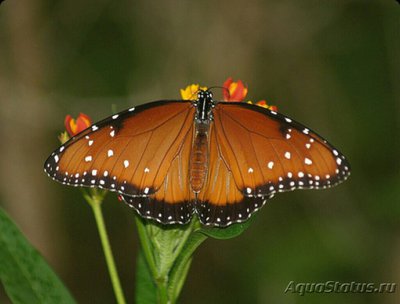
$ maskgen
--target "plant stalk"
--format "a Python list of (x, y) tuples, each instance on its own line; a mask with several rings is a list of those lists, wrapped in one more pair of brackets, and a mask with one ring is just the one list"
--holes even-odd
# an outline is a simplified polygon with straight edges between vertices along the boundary
[(92, 208), (96, 222), (107, 265), (115, 296), (118, 304), (124, 304), (126, 303), (115, 264), (107, 232), (102, 212), (101, 206), (104, 196), (105, 195), (99, 195), (95, 190), (89, 195), (84, 193), (84, 197)]

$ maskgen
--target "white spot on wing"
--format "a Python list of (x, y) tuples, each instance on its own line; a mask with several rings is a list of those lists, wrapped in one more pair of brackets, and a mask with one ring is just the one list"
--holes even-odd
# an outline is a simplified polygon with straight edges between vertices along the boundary
[(114, 155), (114, 154), (113, 150), (109, 149), (107, 153), (108, 157), (110, 157)]
[(291, 158), (291, 154), (288, 150), (287, 152), (285, 152), (284, 156), (286, 157), (284, 158), (290, 159)]
[(311, 165), (312, 163), (311, 159), (307, 158), (305, 158), (304, 161), (306, 165)]
[(92, 156), (88, 155), (90, 156), (86, 156), (84, 160), (87, 162), (93, 161), (92, 160)]
[(112, 116), (112, 119), (117, 119), (119, 115), (117, 114), (116, 114)]
[(274, 162), (272, 161), (270, 161), (267, 165), (269, 169), (272, 169), (274, 165)]
[(124, 160), (124, 162), (123, 163), (125, 168), (127, 168), (129, 165), (129, 161), (128, 160)]
[(115, 136), (115, 130), (113, 130), (110, 132), (110, 136), (113, 137)]

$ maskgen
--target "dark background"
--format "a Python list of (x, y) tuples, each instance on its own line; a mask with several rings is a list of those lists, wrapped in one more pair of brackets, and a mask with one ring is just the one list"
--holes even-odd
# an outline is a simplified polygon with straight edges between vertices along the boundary
[[(250, 228), (240, 237), (225, 241), (208, 239), (197, 251), (180, 300), (185, 303), (400, 303), (400, 289), (394, 294), (310, 294), (303, 296), (283, 293), (289, 282), (323, 282), (331, 280), (345, 282), (400, 282), (400, 174), (399, 161), (400, 5), (395, 1), (335, 0), (162, 1), (112, 1), (108, 0), (54, 1), (7, 0), (0, 5), (0, 203), (14, 219), (28, 238), (42, 253), (67, 285), (79, 303), (113, 303), (114, 299), (93, 217), (79, 190), (71, 187), (64, 187), (52, 181), (42, 171), (43, 162), (58, 144), (57, 136), (63, 129), (65, 114), (77, 115), (81, 111), (98, 120), (112, 114), (112, 105), (118, 110), (153, 100), (179, 97), (179, 90), (192, 82), (210, 86), (219, 85), (229, 76), (243, 80), (249, 85), (249, 97), (255, 101), (263, 99), (278, 106), (280, 111), (316, 130), (341, 150), (352, 163), (352, 175), (346, 183), (326, 191), (297, 191), (279, 195), (263, 208)], [(139, 244), (132, 211), (110, 194), (103, 206), (127, 301), (133, 303), (135, 262)], [(0, 302), (8, 302), (0, 286)]]

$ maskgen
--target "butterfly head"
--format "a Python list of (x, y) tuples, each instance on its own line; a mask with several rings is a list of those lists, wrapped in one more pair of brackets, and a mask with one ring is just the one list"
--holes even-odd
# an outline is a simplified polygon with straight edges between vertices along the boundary
[(200, 89), (197, 94), (197, 98), (198, 100), (203, 99), (212, 99), (213, 95), (213, 93), (209, 90), (202, 90)]
[(197, 95), (197, 99), (194, 103), (194, 104), (196, 108), (196, 115), (195, 117), (196, 121), (205, 123), (209, 123), (213, 118), (212, 112), (212, 108), (214, 108), (215, 104), (212, 98), (213, 96), (212, 92), (208, 90), (199, 90), (198, 94)]

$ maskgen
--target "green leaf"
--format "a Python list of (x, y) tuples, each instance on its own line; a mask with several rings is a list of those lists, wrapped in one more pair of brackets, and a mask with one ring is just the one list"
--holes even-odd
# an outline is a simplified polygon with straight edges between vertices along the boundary
[(37, 303), (76, 303), (66, 288), (36, 249), (33, 248), (15, 225), (0, 207), (0, 279), (4, 286), (6, 292), (13, 303), (28, 303), (32, 304)]
[(141, 249), (137, 258), (136, 282), (135, 299), (135, 303), (142, 304), (153, 303), (157, 303), (157, 292), (155, 284), (154, 285), (153, 280), (149, 266), (146, 261), (143, 254)]
[(170, 298), (176, 301), (180, 293), (187, 276), (190, 266), (192, 258), (194, 252), (200, 245), (203, 242), (207, 239), (207, 235), (197, 232), (193, 232), (188, 239), (185, 244), (182, 250), (176, 260), (170, 274), (169, 288), (169, 292)]
[(250, 219), (243, 223), (239, 223), (231, 225), (225, 228), (210, 228), (202, 227), (200, 231), (202, 233), (210, 237), (212, 237), (216, 239), (228, 239), (233, 238), (238, 236), (242, 233), (250, 226), (253, 221), (255, 217), (254, 214)]

